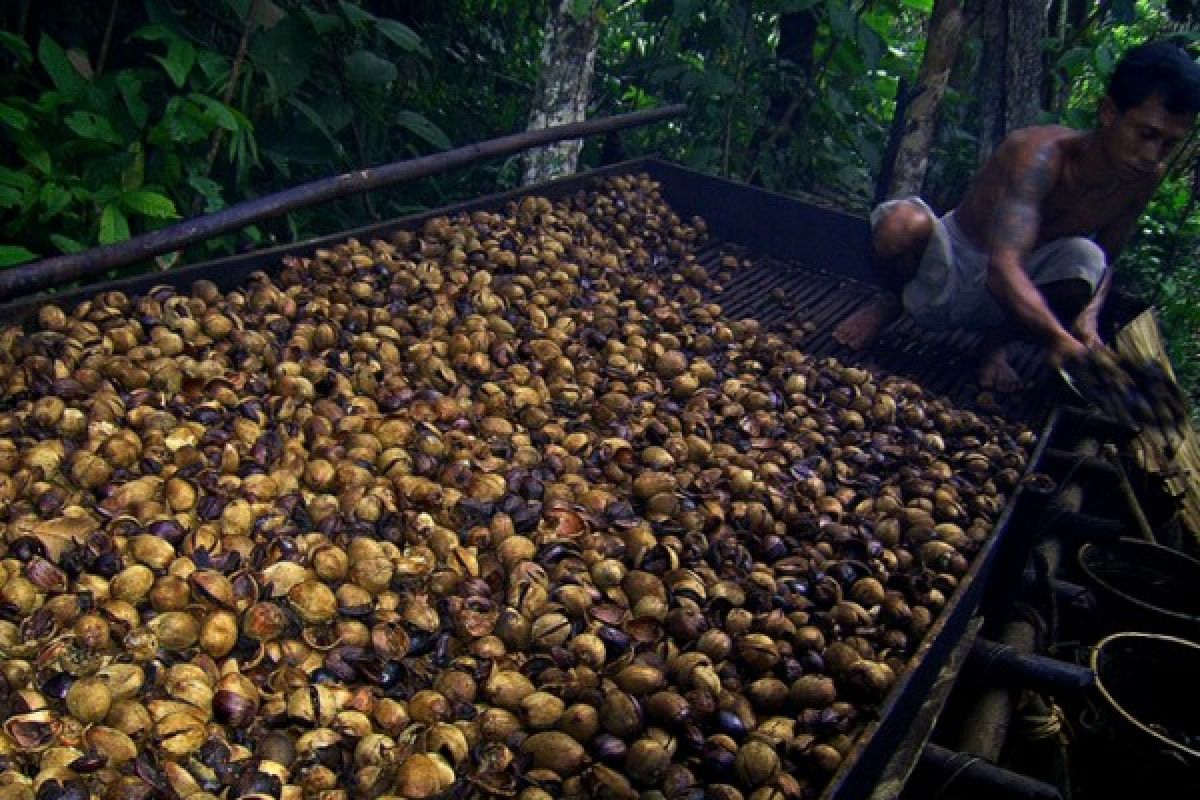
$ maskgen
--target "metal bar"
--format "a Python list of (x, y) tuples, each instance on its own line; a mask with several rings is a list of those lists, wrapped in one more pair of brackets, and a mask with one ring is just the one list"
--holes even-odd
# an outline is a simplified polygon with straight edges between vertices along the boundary
[(1022, 654), (1010, 645), (980, 638), (975, 640), (971, 655), (971, 664), (987, 678), (993, 678), (1008, 685), (1054, 692), (1059, 691), (1077, 692), (1093, 685), (1095, 681), (1095, 673), (1090, 669), (1052, 658), (1035, 654)]
[(1129, 480), (1128, 475), (1118, 455), (1112, 459), (1112, 465), (1117, 475), (1117, 486), (1128, 508), (1131, 519), (1138, 534), (1146, 541), (1157, 544), (1158, 540), (1145, 514)]
[[(993, 761), (999, 757), (1007, 737), (1017, 700), (1016, 693), (1005, 685), (987, 688), (966, 714), (959, 749)], [(1035, 543), (1030, 558), (1033, 562), (1038, 580), (1037, 586), (1046, 588), (1045, 596), (1050, 606), (1052, 633), (1057, 625), (1053, 581), (1062, 558), (1062, 540), (1051, 530), (1047, 530)], [(1008, 621), (1003, 628), (999, 641), (1010, 653), (1020, 656), (1031, 656), (1036, 649), (1037, 631), (1028, 619), (1016, 618)], [(1083, 493), (1078, 484), (1071, 482), (1062, 488), (1051, 502), (1046, 512), (1053, 519), (1063, 512), (1077, 513), (1082, 505)], [(1089, 436), (1076, 440), (1075, 451), (1079, 456), (1096, 456), (1099, 451), (1099, 443)], [(1074, 476), (1070, 471), (1064, 480), (1071, 481)], [(1038, 456), (1039, 463), (1046, 453), (1044, 449)]]
[(444, 171), (480, 160), (507, 155), (545, 144), (649, 124), (683, 115), (687, 110), (683, 104), (517, 133), (431, 155), (317, 180), (265, 197), (239, 203), (217, 212), (183, 222), (115, 244), (79, 253), (54, 257), (0, 272), (0, 298), (13, 297), (100, 273), (106, 270), (167, 252), (301, 208)]
[(1055, 518), (1054, 529), (1061, 536), (1067, 536), (1089, 540), (1110, 540), (1127, 536), (1130, 532), (1126, 524), (1118, 520), (1080, 512), (1062, 511)]
[(958, 676), (970, 653), (971, 645), (983, 624), (983, 617), (976, 616), (969, 622), (959, 640), (950, 651), (918, 710), (913, 715), (911, 726), (915, 733), (906, 737), (899, 742), (883, 769), (867, 800), (895, 800), (912, 778), (938, 719), (956, 684)]
[(1100, 457), (1082, 455), (1059, 448), (1047, 448), (1045, 455), (1047, 462), (1057, 467), (1067, 467), (1087, 473), (1095, 473), (1099, 477), (1110, 480), (1117, 479), (1117, 473), (1115, 467), (1108, 461)]
[(931, 743), (924, 749), (914, 780), (924, 791), (921, 796), (934, 800), (948, 796), (962, 796), (980, 800), (1062, 800), (1062, 795), (1055, 786), (1005, 769), (971, 754), (951, 750)]
[[(1016, 695), (1007, 687), (991, 687), (984, 691), (977, 702), (968, 712), (963, 723), (964, 734), (957, 746), (961, 751), (993, 761), (998, 760), (1007, 736), (1016, 702)], [(1005, 625), (1000, 641), (1021, 655), (1031, 654), (1035, 648), (1036, 633), (1032, 624), (1025, 620), (1014, 620)]]

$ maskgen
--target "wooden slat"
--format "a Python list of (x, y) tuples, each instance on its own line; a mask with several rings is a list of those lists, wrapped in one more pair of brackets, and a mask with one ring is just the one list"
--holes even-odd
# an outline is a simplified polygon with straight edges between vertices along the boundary
[[(1135, 455), (1143, 469), (1152, 474), (1163, 476), (1170, 492), (1183, 500), (1182, 522), (1196, 544), (1200, 546), (1200, 440), (1193, 426), (1188, 426), (1181, 442), (1170, 452), (1160, 437), (1144, 434), (1140, 438), (1142, 446)], [(1130, 356), (1159, 362), (1174, 378), (1174, 374), (1157, 319), (1149, 309), (1137, 317), (1117, 334), (1115, 345), (1119, 351)]]

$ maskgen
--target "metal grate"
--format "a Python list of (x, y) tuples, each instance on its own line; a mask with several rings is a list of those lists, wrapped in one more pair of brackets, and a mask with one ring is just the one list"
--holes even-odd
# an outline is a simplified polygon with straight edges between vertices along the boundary
[(1022, 391), (1008, 396), (992, 392), (989, 403), (977, 383), (978, 357), (982, 334), (963, 330), (935, 332), (922, 329), (907, 315), (892, 323), (872, 347), (856, 352), (833, 340), (833, 329), (876, 292), (877, 288), (857, 280), (807, 267), (798, 261), (786, 262), (750, 254), (739, 248), (714, 244), (704, 249), (697, 258), (713, 275), (721, 271), (721, 256), (735, 253), (746, 265), (739, 267), (714, 298), (730, 316), (755, 318), (765, 327), (792, 335), (803, 350), (818, 358), (833, 357), (843, 362), (908, 377), (930, 391), (947, 396), (957, 404), (992, 413), (1039, 428), (1045, 422), (1054, 406), (1064, 401), (1062, 390), (1044, 366), (1040, 348), (1020, 341), (1010, 348), (1010, 361), (1026, 385)]

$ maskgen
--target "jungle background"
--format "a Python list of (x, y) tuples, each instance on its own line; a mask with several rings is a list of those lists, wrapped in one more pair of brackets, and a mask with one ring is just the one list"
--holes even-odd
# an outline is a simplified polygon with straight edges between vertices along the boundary
[[(884, 197), (918, 191), (940, 211), (953, 206), (974, 169), (1006, 131), (1039, 121), (1090, 127), (1107, 75), (1126, 46), (1166, 35), (1197, 53), (1200, 4), (1191, 0), (318, 0), (106, 0), (90, 3), (7, 0), (0, 4), (0, 267), (107, 243), (320, 177), (438, 151), (565, 118), (605, 115), (683, 101), (690, 113), (677, 121), (587, 142), (577, 157), (580, 168), (652, 152), (705, 171), (861, 213)], [(1197, 405), (1200, 391), (1200, 172), (1195, 131), (1178, 156), (1119, 267), (1120, 287), (1157, 304), (1177, 370)], [(546, 174), (546, 168), (514, 156), (296, 213), (139, 267), (145, 269), (309, 237), (509, 188)]]

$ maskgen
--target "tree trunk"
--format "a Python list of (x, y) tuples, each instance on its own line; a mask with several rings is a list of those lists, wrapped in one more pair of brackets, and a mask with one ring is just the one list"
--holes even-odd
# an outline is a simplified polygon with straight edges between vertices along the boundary
[[(585, 119), (598, 41), (598, 0), (581, 3), (570, 0), (553, 0), (547, 19), (541, 58), (541, 69), (528, 127), (533, 130)], [(582, 140), (571, 140), (531, 151), (523, 158), (523, 180), (526, 185), (574, 173), (582, 146)]]
[[(798, 87), (795, 82), (781, 81), (779, 87), (770, 94), (764, 126), (755, 131), (749, 147), (755, 164), (761, 163), (766, 154), (780, 138), (791, 132), (799, 131), (804, 125), (804, 111), (809, 105), (805, 99), (810, 91), (815, 65), (815, 52), (819, 19), (816, 10), (808, 10), (782, 14), (779, 19), (779, 36), (775, 51), (775, 60), (781, 75), (790, 71), (783, 63), (788, 62), (798, 69), (800, 78)], [(746, 180), (751, 183), (759, 184), (757, 165)]]
[(1069, 99), (1071, 87), (1061, 72), (1056, 72), (1054, 68), (1059, 57), (1073, 46), (1079, 35), (1081, 26), (1086, 22), (1092, 0), (1053, 0), (1048, 7), (1047, 16), (1047, 34), (1057, 42), (1056, 47), (1047, 51), (1043, 56), (1042, 104), (1045, 109), (1056, 114), (1062, 114)]
[(1081, 37), (1088, 25), (1088, 15), (1092, 10), (1092, 0), (1055, 0), (1046, 18), (1046, 25), (1055, 27), (1051, 32), (1058, 42), (1057, 50), (1047, 54), (1044, 63), (1046, 74), (1042, 81), (1043, 88), (1043, 105), (1048, 112), (1062, 114), (1067, 107), (1067, 102), (1070, 98), (1070, 84), (1065, 73), (1053, 71), (1055, 63), (1061, 55), (1081, 41)]
[(980, 161), (986, 160), (1009, 132), (1036, 122), (1040, 105), (1041, 63), (1040, 44), (1044, 37), (1046, 25), (1044, 0), (996, 0), (984, 4), (982, 22), (983, 50), (979, 77), (981, 109)]
[[(955, 206), (976, 168), (981, 100), (978, 96), (982, 49), (982, 23), (984, 0), (964, 0), (960, 3), (964, 21), (962, 41), (948, 80), (947, 94), (952, 92), (958, 99), (951, 117), (944, 101), (937, 117), (933, 159), (927, 170), (922, 189), (922, 197), (939, 214)], [(974, 135), (975, 143), (969, 144), (959, 136), (966, 131)]]
[(792, 87), (785, 86), (772, 93), (768, 104), (767, 118), (769, 126), (788, 126), (795, 114), (794, 104), (799, 102), (799, 97), (808, 87), (811, 81), (815, 62), (815, 47), (819, 18), (814, 10), (781, 14), (779, 21), (779, 38), (775, 50), (776, 62), (782, 67), (783, 62), (789, 62), (798, 69), (801, 77), (801, 85), (799, 93)]
[(926, 48), (915, 86), (907, 106), (904, 133), (897, 153), (889, 196), (894, 197), (920, 194), (936, 126), (937, 114), (955, 61), (965, 24), (959, 0), (935, 0), (929, 24)]

